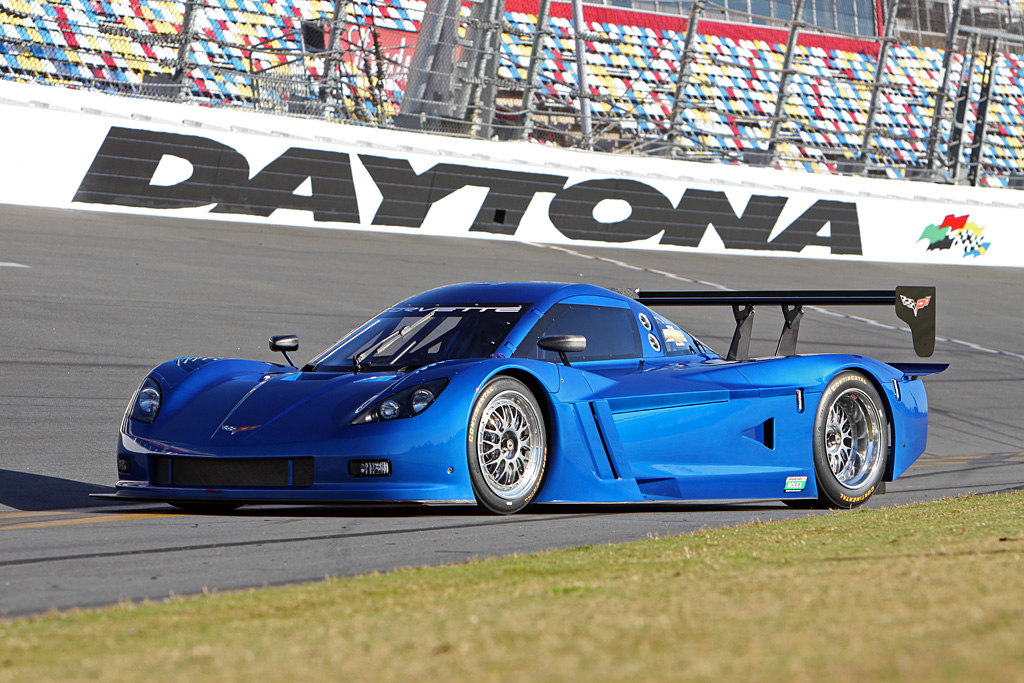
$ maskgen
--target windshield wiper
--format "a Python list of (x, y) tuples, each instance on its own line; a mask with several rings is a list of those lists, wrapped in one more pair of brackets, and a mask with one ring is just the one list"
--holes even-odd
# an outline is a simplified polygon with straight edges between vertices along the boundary
[(363, 368), (363, 361), (389, 345), (398, 339), (402, 339), (423, 327), (428, 321), (434, 317), (437, 309), (434, 309), (415, 322), (391, 334), (378, 343), (352, 357), (354, 372), (359, 373)]

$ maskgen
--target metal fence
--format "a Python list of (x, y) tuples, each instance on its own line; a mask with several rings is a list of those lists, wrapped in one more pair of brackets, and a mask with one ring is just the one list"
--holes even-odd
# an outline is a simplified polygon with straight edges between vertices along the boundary
[[(1019, 34), (990, 26), (1019, 26), (1019, 14), (1000, 6), (988, 14), (955, 0), (940, 35), (934, 0), (890, 0), (882, 38), (821, 32), (798, 22), (775, 20), (730, 11), (729, 20), (759, 24), (761, 34), (719, 23), (721, 8), (694, 1), (689, 17), (631, 18), (628, 13), (540, 0), (535, 9), (511, 11), (504, 0), (340, 0), (336, 4), (317, 1), (145, 0), (122, 6), (71, 0), (0, 0), (0, 76), (80, 87), (95, 87), (135, 96), (204, 101), (274, 113), (485, 139), (521, 139), (562, 146), (698, 160), (974, 184), (1015, 185), (1024, 172), (1020, 138), (1024, 137), (1024, 43)], [(803, 0), (792, 0), (793, 16), (803, 16)], [(917, 46), (900, 38), (915, 35)]]

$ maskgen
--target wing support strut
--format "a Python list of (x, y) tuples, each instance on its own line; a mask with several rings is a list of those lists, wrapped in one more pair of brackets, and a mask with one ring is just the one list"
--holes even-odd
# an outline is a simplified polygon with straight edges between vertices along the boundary
[(733, 360), (748, 358), (755, 305), (781, 305), (784, 321), (775, 355), (788, 356), (795, 355), (800, 323), (806, 306), (854, 306), (887, 305), (894, 306), (897, 317), (907, 323), (912, 332), (915, 351), (919, 356), (928, 357), (934, 352), (936, 296), (934, 287), (901, 286), (893, 290), (798, 290), (776, 291), (719, 291), (705, 292), (683, 291), (649, 291), (635, 290), (634, 297), (639, 303), (649, 306), (732, 306), (736, 326), (727, 358)]
[(783, 356), (792, 356), (796, 355), (796, 348), (800, 322), (803, 316), (803, 308), (800, 304), (792, 305), (782, 304), (782, 311), (784, 318), (784, 325), (782, 329), (776, 351), (776, 355)]
[(727, 357), (728, 360), (743, 359), (749, 357), (749, 349), (754, 315), (755, 311), (753, 305), (733, 304), (732, 308), (736, 322), (736, 327)]

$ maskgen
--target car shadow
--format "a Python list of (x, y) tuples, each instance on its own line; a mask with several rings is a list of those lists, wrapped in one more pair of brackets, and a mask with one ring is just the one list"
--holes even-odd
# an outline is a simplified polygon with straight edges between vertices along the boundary
[[(685, 502), (659, 502), (627, 504), (536, 504), (511, 517), (496, 515), (479, 506), (471, 505), (447, 505), (435, 506), (412, 503), (406, 504), (371, 504), (305, 505), (299, 504), (281, 505), (251, 504), (232, 509), (201, 508), (181, 510), (182, 514), (220, 515), (242, 517), (343, 518), (481, 518), (493, 520), (532, 517), (578, 517), (620, 515), (640, 513), (687, 513), (741, 511), (751, 512), (787, 510), (780, 501), (751, 501), (749, 502), (713, 504)], [(125, 501), (125, 512), (134, 512), (129, 501)], [(170, 512), (176, 509), (167, 504)]]
[[(20, 511), (35, 511), (107, 506), (113, 511), (135, 512), (140, 504), (148, 508), (160, 502), (122, 501), (92, 498), (91, 493), (113, 493), (113, 488), (57, 477), (0, 469), (0, 504)], [(497, 517), (480, 507), (472, 505), (451, 505), (433, 506), (418, 504), (299, 505), (246, 505), (236, 509), (182, 510), (182, 514), (218, 514), (238, 516), (305, 517)], [(686, 502), (658, 502), (645, 503), (607, 504), (534, 504), (515, 517), (533, 514), (552, 516), (580, 516), (630, 514), (641, 512), (704, 512), (778, 510), (783, 507), (778, 501), (759, 501), (713, 504)], [(177, 509), (167, 504), (168, 512)]]
[(114, 492), (112, 488), (57, 477), (0, 469), (0, 506), (6, 506), (21, 511), (34, 511), (88, 507), (105, 504), (105, 501), (90, 498), (89, 493), (105, 493)]

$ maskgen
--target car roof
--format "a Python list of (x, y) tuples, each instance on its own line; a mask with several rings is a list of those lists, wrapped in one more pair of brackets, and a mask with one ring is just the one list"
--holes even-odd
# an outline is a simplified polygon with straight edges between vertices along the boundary
[(628, 302), (628, 297), (604, 288), (589, 284), (583, 284), (548, 282), (474, 282), (451, 285), (426, 291), (396, 305), (427, 306), (465, 304), (529, 303), (541, 310), (545, 310), (558, 301), (571, 296), (601, 296)]

